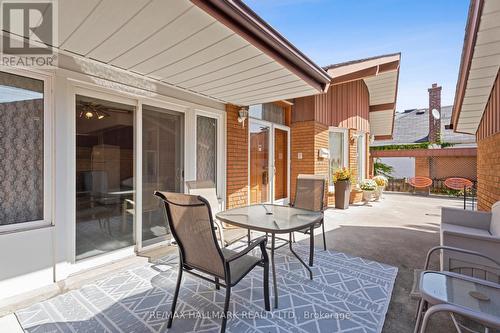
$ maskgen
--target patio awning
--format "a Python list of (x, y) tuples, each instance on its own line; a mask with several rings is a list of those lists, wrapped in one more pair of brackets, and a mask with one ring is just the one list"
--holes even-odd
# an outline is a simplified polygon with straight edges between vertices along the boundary
[(304, 96), (324, 91), (330, 81), (326, 72), (311, 61), (261, 19), (239, 0), (212, 1), (186, 0), (167, 1), (163, 0), (65, 0), (58, 2), (59, 35), (54, 47), (62, 52), (87, 58), (169, 84), (226, 103), (246, 105)]
[(370, 111), (369, 115), (370, 131), (378, 140), (388, 139), (392, 138), (394, 124), (394, 120), (401, 53), (396, 53), (342, 63), (328, 66), (325, 68), (332, 79), (332, 85), (363, 79), (369, 91), (369, 97)]
[(481, 120), (492, 90), (493, 85), (498, 74), (500, 66), (500, 1), (494, 0), (473, 0), (470, 5), (459, 74), (451, 123), (456, 132), (475, 134)]

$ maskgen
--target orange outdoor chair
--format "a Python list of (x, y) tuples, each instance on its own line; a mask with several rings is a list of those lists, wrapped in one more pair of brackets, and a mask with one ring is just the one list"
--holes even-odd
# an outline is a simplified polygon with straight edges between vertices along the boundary
[(416, 176), (418, 177), (413, 177), (409, 179), (408, 184), (414, 188), (414, 190), (413, 192), (417, 189), (423, 190), (421, 189), (429, 188), (432, 184), (433, 182), (431, 178), (420, 176)]
[(446, 187), (447, 187), (454, 190), (462, 190), (467, 189), (472, 187), (473, 183), (469, 179), (463, 178), (453, 177), (455, 178), (447, 178), (444, 183)]
[[(464, 209), (466, 209), (467, 195), (467, 190), (471, 190), (473, 186), (473, 182), (468, 179), (464, 178), (457, 177), (453, 177), (451, 178), (447, 178), (444, 183), (447, 188), (454, 190), (463, 191), (464, 203)], [(473, 209), (474, 203), (474, 198), (472, 195), (471, 200), (472, 198), (472, 202), (471, 204)]]

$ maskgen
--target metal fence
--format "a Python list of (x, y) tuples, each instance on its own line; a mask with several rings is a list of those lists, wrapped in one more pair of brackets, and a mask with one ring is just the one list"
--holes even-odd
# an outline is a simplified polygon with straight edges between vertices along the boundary
[(415, 191), (415, 188), (409, 185), (407, 178), (395, 179), (397, 178), (390, 178), (388, 184), (385, 191), (410, 192), (412, 193), (419, 192), (446, 195), (453, 197), (464, 199), (464, 207), (466, 207), (474, 209), (476, 200), (476, 187), (477, 183), (474, 179), (472, 188), (467, 189), (464, 194), (464, 190), (453, 190), (449, 188), (444, 184), (446, 179), (440, 178), (433, 178), (432, 180), (433, 182), (429, 189), (427, 189), (424, 191)]

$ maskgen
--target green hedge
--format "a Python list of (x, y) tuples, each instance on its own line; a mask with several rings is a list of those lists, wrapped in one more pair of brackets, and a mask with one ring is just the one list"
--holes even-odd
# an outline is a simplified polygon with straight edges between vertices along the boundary
[[(371, 146), (370, 149), (373, 150), (402, 150), (423, 149), (428, 149), (431, 144), (430, 142), (421, 142), (423, 143), (407, 144), (395, 144), (383, 146)], [(455, 144), (446, 142), (440, 142), (441, 148), (451, 147)]]

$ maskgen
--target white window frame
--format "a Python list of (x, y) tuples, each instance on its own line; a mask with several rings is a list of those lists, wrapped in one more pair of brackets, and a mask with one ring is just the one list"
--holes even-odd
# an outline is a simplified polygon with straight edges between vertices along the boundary
[(201, 116), (214, 119), (216, 120), (217, 127), (216, 134), (216, 183), (217, 195), (221, 200), (223, 197), (223, 181), (224, 177), (222, 165), (223, 159), (223, 142), (224, 131), (223, 126), (225, 126), (223, 123), (223, 118), (221, 114), (199, 110), (195, 110), (194, 119), (194, 142), (195, 146), (194, 159), (194, 175), (196, 180), (197, 172), (197, 137), (198, 129), (197, 122), (198, 116)]
[(53, 75), (40, 71), (34, 70), (9, 68), (2, 66), (0, 71), (16, 75), (43, 81), (44, 87), (43, 95), (44, 103), (43, 117), (44, 117), (43, 131), (44, 139), (43, 147), (44, 151), (43, 156), (44, 161), (43, 164), (44, 168), (43, 177), (43, 219), (34, 221), (22, 222), (0, 226), (0, 234), (6, 233), (10, 233), (52, 226), (54, 225), (53, 217), (54, 207), (54, 202), (53, 198), (54, 190), (54, 180), (53, 159), (54, 155), (53, 114), (53, 95), (52, 91), (53, 81)]
[(358, 181), (360, 182), (366, 179), (367, 173), (366, 175), (367, 147), (366, 133), (362, 131), (360, 131), (356, 133), (357, 137), (356, 140), (358, 140), (357, 143), (357, 152), (359, 151), (359, 141), (361, 138), (362, 148), (361, 153), (361, 157), (357, 154), (357, 161), (358, 167), (357, 165), (358, 173)]
[[(342, 133), (343, 135), (343, 156), (342, 167), (348, 167), (349, 165), (349, 132), (347, 128), (335, 127), (331, 126), (330, 128), (329, 126), (328, 141), (328, 149), (330, 154), (330, 132)], [(332, 175), (333, 171), (331, 168), (330, 164), (330, 160), (328, 161), (328, 165), (329, 175), (328, 180), (330, 180), (330, 176)], [(329, 182), (329, 192), (334, 192), (334, 184)]]

